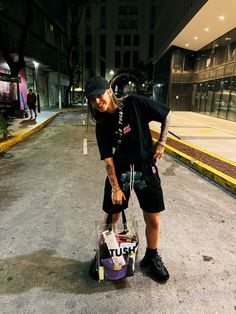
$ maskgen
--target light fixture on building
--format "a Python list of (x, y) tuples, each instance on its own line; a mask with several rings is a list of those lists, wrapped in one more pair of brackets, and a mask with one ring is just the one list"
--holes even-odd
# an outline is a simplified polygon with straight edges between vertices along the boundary
[(33, 62), (35, 70), (38, 70), (39, 64), (38, 62), (34, 61)]
[(186, 43), (185, 46), (188, 47), (189, 47), (189, 43)]
[(198, 38), (198, 36), (193, 37), (194, 40), (197, 40)]
[(39, 92), (38, 77), (38, 71), (39, 63), (35, 61), (33, 61), (34, 66), (35, 70), (35, 86), (37, 101), (37, 106), (39, 114), (41, 112), (40, 103)]
[(224, 39), (228, 41), (232, 39), (230, 37), (226, 37), (226, 38)]
[(222, 21), (224, 21), (225, 17), (223, 16), (218, 16), (218, 19)]
[(109, 74), (112, 76), (116, 73), (112, 70), (110, 70)]
[(205, 30), (204, 31), (208, 32), (209, 30), (209, 28), (207, 27), (203, 29)]

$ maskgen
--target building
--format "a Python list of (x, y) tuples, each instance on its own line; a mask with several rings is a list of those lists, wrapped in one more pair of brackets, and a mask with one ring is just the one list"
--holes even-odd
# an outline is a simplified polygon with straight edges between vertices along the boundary
[(102, 75), (111, 82), (117, 94), (122, 94), (124, 90), (133, 91), (142, 89), (142, 85), (152, 78), (153, 35), (156, 12), (156, 0), (147, 1), (139, 0), (127, 0), (111, 1), (101, 0), (88, 3), (85, 8), (83, 19), (80, 30), (80, 35), (82, 47), (80, 57), (83, 76), (82, 86), (85, 80), (94, 75)]
[[(68, 47), (66, 19), (62, 0), (60, 6), (57, 0), (51, 1), (42, 0), (34, 1), (29, 5), (29, 1), (11, 1), (1, 1), (0, 10), (0, 29), (1, 33), (0, 46), (0, 101), (3, 106), (13, 100), (19, 103), (22, 111), (26, 102), (27, 89), (31, 87), (38, 96), (38, 103), (39, 107), (61, 106), (63, 99), (66, 86), (68, 82), (67, 75), (67, 51)], [(3, 57), (3, 50), (7, 50), (15, 61), (19, 60), (19, 54), (23, 50), (24, 57), (26, 65), (19, 73), (12, 73), (6, 61)], [(8, 82), (7, 77), (12, 77)], [(28, 32), (28, 36), (24, 35)]]
[(236, 7), (236, 1), (232, 0), (227, 0), (223, 1), (217, 0), (181, 0), (175, 2), (171, 1), (166, 1), (155, 26), (154, 45), (154, 56), (153, 60), (154, 70), (154, 76), (153, 97), (168, 104), (172, 110), (181, 110), (193, 111), (220, 118), (236, 121), (236, 21), (235, 17)]

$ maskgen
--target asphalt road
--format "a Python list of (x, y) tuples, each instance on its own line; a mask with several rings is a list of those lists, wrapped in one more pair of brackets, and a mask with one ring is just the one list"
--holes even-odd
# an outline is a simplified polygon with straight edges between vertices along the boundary
[[(83, 121), (86, 117), (78, 113), (68, 113), (57, 118), (46, 128), (15, 146), (0, 158), (0, 313), (70, 314), (81, 313), (130, 313), (236, 313), (235, 291), (236, 283), (235, 214), (236, 200), (232, 196), (169, 157), (165, 156), (158, 164), (166, 202), (166, 210), (162, 215), (160, 252), (172, 278), (164, 285), (154, 281), (137, 267), (135, 276), (121, 282), (108, 282), (98, 283), (89, 278), (87, 272), (89, 263), (94, 256), (95, 240), (95, 221), (102, 218), (101, 206), (105, 173), (102, 160), (100, 162), (94, 134), (94, 127), (90, 126), (88, 130)], [(144, 222), (136, 199), (127, 213), (128, 217), (135, 215), (138, 221), (140, 241), (139, 260), (143, 255), (145, 249)]]

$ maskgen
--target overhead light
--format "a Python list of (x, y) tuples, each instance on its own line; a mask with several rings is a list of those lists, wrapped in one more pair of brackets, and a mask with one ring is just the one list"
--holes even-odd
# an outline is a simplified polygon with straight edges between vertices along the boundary
[(208, 32), (209, 30), (208, 26), (207, 28), (204, 28), (204, 31)]
[(218, 16), (218, 19), (222, 21), (224, 21), (225, 17), (223, 16)]
[(190, 45), (187, 43), (184, 45), (187, 47)]
[(198, 36), (193, 37), (194, 40), (197, 40), (198, 38)]
[(215, 47), (218, 47), (220, 45), (216, 44), (215, 43)]
[(232, 39), (230, 37), (226, 37), (226, 38), (224, 39), (228, 41)]

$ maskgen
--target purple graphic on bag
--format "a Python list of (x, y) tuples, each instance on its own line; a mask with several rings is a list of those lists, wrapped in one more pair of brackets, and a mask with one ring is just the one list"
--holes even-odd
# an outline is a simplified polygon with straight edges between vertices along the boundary
[(116, 280), (121, 279), (125, 277), (127, 272), (127, 264), (123, 266), (122, 267), (120, 270), (115, 270), (114, 268), (114, 264), (111, 258), (106, 258), (108, 259), (101, 259), (101, 261), (104, 266), (104, 268), (105, 278), (109, 280)]

